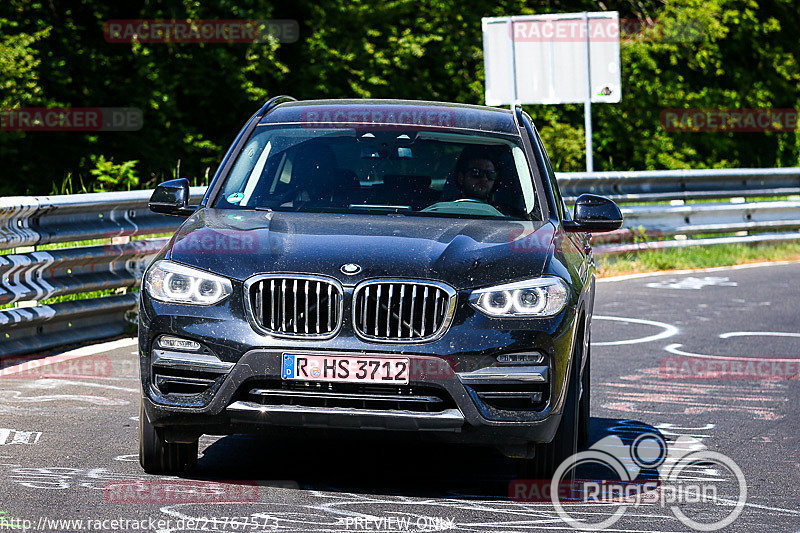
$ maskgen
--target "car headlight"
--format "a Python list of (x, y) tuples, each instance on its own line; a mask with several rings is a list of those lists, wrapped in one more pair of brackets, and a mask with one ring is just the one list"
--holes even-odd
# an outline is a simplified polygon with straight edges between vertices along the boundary
[(567, 301), (569, 291), (564, 281), (555, 277), (544, 277), (476, 290), (471, 293), (469, 300), (472, 306), (487, 315), (494, 317), (547, 317), (555, 315), (563, 309)]
[(154, 299), (161, 302), (200, 305), (213, 305), (228, 297), (232, 292), (231, 282), (226, 278), (166, 260), (162, 260), (153, 265), (148, 271), (145, 280), (145, 288), (148, 294)]

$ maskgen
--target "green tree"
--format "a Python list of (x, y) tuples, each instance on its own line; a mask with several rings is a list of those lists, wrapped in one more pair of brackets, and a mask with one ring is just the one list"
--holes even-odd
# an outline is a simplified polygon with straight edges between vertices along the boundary
[[(593, 106), (595, 163), (597, 169), (641, 169), (738, 166), (793, 166), (800, 162), (800, 134), (796, 132), (752, 133), (695, 133), (666, 131), (660, 123), (660, 111), (670, 108), (800, 108), (800, 40), (796, 35), (800, 17), (796, 0), (623, 0), (612, 4), (575, 0), (481, 2), (473, 0), (302, 0), (280, 3), (267, 0), (132, 0), (122, 3), (87, 0), (66, 7), (39, 0), (6, 0), (0, 4), (0, 102), (3, 108), (47, 106), (100, 107), (136, 107), (142, 110), (145, 125), (136, 132), (0, 132), (0, 194), (48, 193), (68, 175), (95, 189), (93, 169), (100, 154), (120, 165), (134, 160), (140, 187), (151, 186), (177, 172), (198, 182), (213, 173), (230, 141), (244, 122), (270, 95), (291, 94), (299, 98), (398, 98), (483, 103), (482, 16), (613, 9), (622, 17), (655, 21), (655, 27), (621, 42), (623, 101)], [(278, 43), (275, 39), (249, 44), (182, 44), (110, 43), (103, 36), (103, 23), (111, 19), (295, 19), (301, 27), (297, 43)], [(525, 106), (540, 130), (558, 171), (584, 170), (582, 104), (554, 106)]]

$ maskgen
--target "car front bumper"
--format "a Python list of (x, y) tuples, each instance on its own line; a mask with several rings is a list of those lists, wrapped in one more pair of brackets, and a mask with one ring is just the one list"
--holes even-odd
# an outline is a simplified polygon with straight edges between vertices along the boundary
[[(201, 433), (232, 433), (274, 426), (304, 428), (415, 431), (450, 433), (451, 439), (495, 444), (498, 440), (526, 442), (551, 440), (560, 418), (548, 404), (543, 411), (526, 412), (515, 420), (494, 420), (487, 417), (470, 386), (492, 382), (508, 385), (538, 383), (547, 384), (549, 370), (547, 366), (485, 368), (464, 373), (453, 372), (449, 364), (434, 356), (408, 356), (411, 368), (424, 369), (410, 380), (409, 387), (421, 386), (442, 391), (442, 396), (452, 401), (443, 409), (431, 412), (397, 409), (382, 409), (287, 405), (267, 405), (247, 399), (246, 392), (268, 379), (278, 383), (281, 378), (282, 350), (255, 349), (244, 354), (208, 395), (209, 401), (197, 400), (194, 405), (160, 391), (151, 385), (144, 399), (147, 415), (153, 425), (171, 428), (175, 440), (190, 440)], [(353, 352), (352, 356), (365, 356)], [(190, 363), (198, 370), (197, 363)]]
[[(569, 306), (560, 316), (533, 321), (510, 321), (507, 328), (472, 310), (468, 305), (459, 306), (454, 323), (445, 336), (435, 342), (415, 345), (370, 344), (359, 339), (345, 325), (337, 337), (323, 342), (266, 338), (252, 330), (239, 306), (232, 302), (220, 307), (193, 309), (194, 314), (188, 315), (184, 306), (161, 304), (143, 296), (140, 305), (139, 343), (144, 407), (151, 424), (161, 429), (165, 439), (178, 442), (192, 440), (201, 434), (222, 434), (252, 432), (276, 427), (311, 429), (416, 431), (450, 440), (480, 444), (508, 445), (551, 441), (560, 421), (567, 373), (574, 345), (575, 313)], [(430, 412), (414, 410), (291, 405), (265, 405), (248, 397), (247, 392), (266, 383), (281, 384), (282, 359), (285, 352), (297, 354), (392, 357), (408, 358), (412, 369), (408, 387), (439, 391), (446, 402), (445, 408)], [(183, 396), (163, 393), (155, 382), (152, 363), (157, 359), (174, 367), (204, 371), (213, 384), (203, 394)], [(496, 411), (478, 396), (481, 390), (492, 388), (539, 387), (545, 391), (541, 404), (534, 409), (519, 411)], [(155, 339), (164, 333), (201, 342), (213, 356), (205, 369), (199, 361), (183, 361), (181, 352), (164, 353), (154, 349)], [(524, 353), (541, 352), (544, 361), (534, 366), (500, 365), (495, 357), (502, 353)]]

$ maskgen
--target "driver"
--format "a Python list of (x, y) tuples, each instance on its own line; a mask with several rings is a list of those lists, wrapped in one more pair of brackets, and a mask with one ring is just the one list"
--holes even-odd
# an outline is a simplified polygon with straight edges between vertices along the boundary
[(300, 202), (316, 201), (329, 199), (332, 193), (331, 177), (339, 171), (333, 151), (328, 145), (319, 143), (305, 143), (295, 159), (292, 171), (292, 179), (293, 191), (285, 201)]
[(497, 171), (497, 167), (488, 153), (482, 152), (474, 152), (467, 147), (459, 158), (456, 167), (456, 183), (460, 192), (460, 198), (477, 200), (488, 203), (493, 193), (499, 184), (499, 175)]

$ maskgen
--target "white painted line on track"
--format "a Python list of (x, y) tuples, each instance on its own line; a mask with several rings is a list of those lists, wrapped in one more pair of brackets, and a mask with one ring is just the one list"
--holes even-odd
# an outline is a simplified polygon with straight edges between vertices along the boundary
[(706, 287), (713, 286), (729, 286), (733, 287), (738, 286), (738, 282), (733, 282), (727, 277), (706, 276), (702, 278), (692, 276), (677, 280), (665, 280), (648, 283), (645, 286), (649, 288), (664, 289), (691, 290), (700, 290)]
[(699, 358), (744, 361), (767, 362), (796, 362), (800, 361), (800, 357), (792, 358), (778, 358), (739, 356), (726, 356), (705, 354), (701, 354), (679, 350), (684, 345), (675, 343), (664, 347), (665, 350), (676, 355)]
[[(775, 511), (790, 514), (800, 515), (800, 510), (782, 508), (766, 506), (747, 502), (743, 506), (760, 509)], [(735, 504), (735, 501), (717, 497), (713, 500), (724, 503)]]
[(5, 397), (0, 398), (0, 404), (27, 403), (58, 402), (62, 405), (64, 401), (75, 401), (93, 404), (103, 406), (119, 406), (130, 405), (129, 401), (108, 398), (83, 394), (68, 394), (35, 396), (22, 396), (21, 391), (11, 390), (4, 390)]
[(116, 390), (128, 392), (139, 392), (140, 388), (134, 388), (122, 387), (100, 383), (96, 383), (83, 381), (62, 379), (58, 378), (47, 378), (43, 379), (37, 380), (38, 383), (43, 381), (50, 382), (54, 385), (78, 385), (88, 387), (100, 388), (110, 390)]
[(24, 444), (29, 445), (38, 443), (42, 433), (34, 431), (23, 431), (6, 428), (0, 428), (0, 445)]
[(657, 334), (639, 338), (617, 341), (592, 342), (592, 346), (610, 346), (634, 344), (656, 341), (676, 335), (680, 330), (676, 327), (666, 323), (655, 321), (635, 318), (615, 317), (611, 316), (593, 315), (591, 319), (607, 320), (647, 325), (661, 328), (664, 330)]
[(716, 267), (694, 269), (674, 270), (629, 274), (597, 278), (597, 282), (611, 282), (622, 281), (647, 277), (665, 275), (678, 275), (708, 272), (713, 272), (770, 266), (777, 266), (793, 264), (800, 264), (800, 261), (777, 261), (773, 262), (764, 262)]
[(800, 338), (800, 333), (790, 332), (763, 332), (741, 331), (736, 331), (724, 333), (719, 335), (719, 338), (726, 339), (731, 337), (754, 336), (763, 336), (786, 337), (796, 337)]

